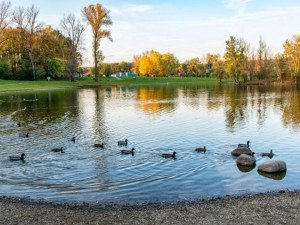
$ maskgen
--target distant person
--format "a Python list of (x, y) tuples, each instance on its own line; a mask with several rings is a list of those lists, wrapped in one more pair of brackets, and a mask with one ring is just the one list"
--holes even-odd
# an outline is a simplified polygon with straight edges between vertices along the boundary
[(47, 76), (47, 81), (50, 81), (51, 77), (50, 79), (50, 76)]

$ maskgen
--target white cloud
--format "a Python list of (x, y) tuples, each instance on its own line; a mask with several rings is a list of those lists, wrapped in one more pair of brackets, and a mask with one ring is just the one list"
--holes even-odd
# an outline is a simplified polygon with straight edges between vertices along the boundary
[(238, 11), (240, 13), (242, 13), (245, 9), (246, 8), (248, 3), (252, 1), (253, 0), (221, 0), (224, 5), (228, 8)]
[(132, 4), (128, 5), (124, 5), (117, 7), (109, 7), (112, 14), (115, 15), (120, 15), (124, 14), (135, 15), (139, 13), (142, 13), (150, 11), (153, 9), (153, 6), (149, 5), (143, 5)]
[(151, 10), (154, 8), (150, 5), (129, 5), (128, 7), (129, 11), (134, 12), (138, 12), (136, 13), (142, 12), (146, 12)]

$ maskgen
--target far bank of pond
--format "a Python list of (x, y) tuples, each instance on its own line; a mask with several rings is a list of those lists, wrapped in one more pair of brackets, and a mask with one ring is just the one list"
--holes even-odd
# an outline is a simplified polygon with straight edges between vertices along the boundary
[[(193, 85), (206, 84), (204, 83), (219, 85), (219, 80), (214, 78), (206, 78), (184, 77), (135, 77), (137, 78), (129, 77), (123, 78), (101, 78), (98, 82), (94, 82), (92, 78), (77, 78), (75, 82), (71, 82), (66, 80), (57, 80), (45, 81), (41, 80), (37, 81), (27, 81), (5, 80), (0, 80), (0, 92), (26, 91), (31, 90), (49, 90), (67, 88), (97, 87), (129, 86), (137, 86), (156, 85), (160, 85), (189, 84)], [(269, 83), (264, 81), (252, 81), (244, 84), (242, 81), (241, 85), (263, 85)], [(223, 79), (222, 81), (222, 85), (233, 84), (235, 83), (230, 79)]]

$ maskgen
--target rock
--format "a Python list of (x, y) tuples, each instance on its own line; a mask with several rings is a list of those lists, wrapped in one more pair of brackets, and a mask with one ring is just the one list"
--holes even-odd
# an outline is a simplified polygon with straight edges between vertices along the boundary
[(247, 173), (251, 171), (256, 167), (254, 166), (245, 166), (237, 165), (237, 169), (238, 168), (240, 172), (245, 173)]
[(252, 154), (252, 150), (251, 152), (250, 148), (244, 147), (239, 147), (235, 149), (230, 153), (235, 156), (240, 156), (242, 154), (250, 155)]
[(236, 162), (238, 164), (236, 165), (248, 166), (250, 167), (255, 166), (256, 160), (254, 157), (246, 154), (241, 154), (238, 158)]
[(285, 172), (286, 170), (286, 163), (284, 161), (278, 160), (271, 160), (263, 163), (258, 167), (258, 171), (268, 173), (274, 173)]
[[(258, 174), (264, 177), (275, 180), (283, 180), (285, 178), (286, 174), (286, 172), (273, 173), (269, 173), (263, 172), (258, 171)], [(250, 168), (252, 167), (247, 167)]]

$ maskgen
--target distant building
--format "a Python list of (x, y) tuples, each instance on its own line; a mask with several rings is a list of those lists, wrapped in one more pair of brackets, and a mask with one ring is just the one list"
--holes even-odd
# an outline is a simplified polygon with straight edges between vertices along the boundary
[(138, 75), (134, 73), (127, 73), (129, 72), (124, 73), (120, 72), (120, 73), (111, 74), (110, 77), (137, 77)]

